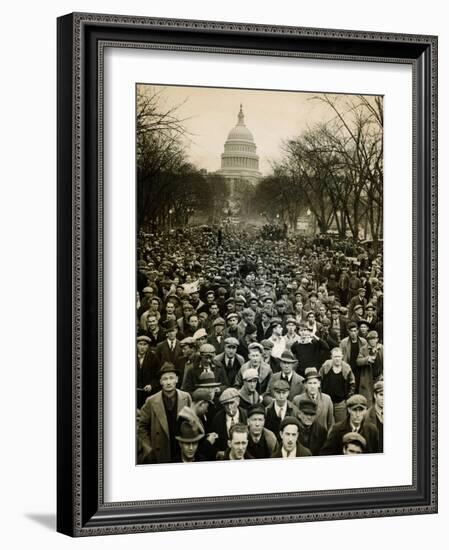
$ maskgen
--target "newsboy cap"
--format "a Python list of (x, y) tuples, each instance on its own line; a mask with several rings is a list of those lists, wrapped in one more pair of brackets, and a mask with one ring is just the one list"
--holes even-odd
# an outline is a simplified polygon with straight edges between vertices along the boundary
[(239, 340), (234, 337), (226, 337), (224, 341), (225, 346), (233, 346), (238, 347), (239, 345)]
[(273, 391), (288, 391), (290, 390), (290, 386), (288, 382), (286, 380), (282, 379), (277, 379), (273, 384)]
[(358, 444), (362, 447), (363, 451), (366, 447), (366, 441), (364, 437), (360, 434), (356, 432), (349, 432), (345, 434), (344, 433), (342, 440), (342, 442), (344, 446), (350, 443), (354, 443)]
[(225, 324), (225, 320), (223, 318), (219, 317), (215, 319), (212, 324), (213, 327), (220, 325), (224, 326)]
[(233, 388), (228, 388), (224, 390), (219, 398), (219, 400), (220, 404), (224, 404), (232, 401), (236, 398), (239, 397), (239, 393), (237, 389)]
[(371, 331), (367, 334), (367, 339), (376, 338), (378, 338), (378, 334), (377, 331), (373, 330)]
[(192, 346), (195, 342), (195, 340), (191, 337), (187, 337), (180, 341), (180, 345), (182, 346), (187, 345)]
[(265, 339), (260, 342), (261, 346), (262, 344), (263, 349), (273, 349), (274, 345), (274, 344), (271, 340)]
[(383, 392), (384, 387), (384, 383), (383, 380), (377, 380), (379, 381), (375, 382), (373, 387), (374, 393), (376, 393)]
[(250, 380), (259, 379), (259, 374), (256, 368), (248, 368), (243, 372), (242, 376), (243, 380)]
[(257, 342), (251, 342), (248, 347), (248, 351), (257, 350), (261, 353), (263, 352), (263, 348), (261, 344)]
[(247, 418), (249, 418), (253, 415), (258, 414), (263, 415), (265, 418), (266, 414), (265, 407), (261, 404), (256, 404), (252, 406), (251, 406), (247, 412)]
[(363, 395), (359, 394), (353, 394), (346, 402), (347, 409), (348, 408), (367, 408), (367, 400)]
[(201, 355), (215, 355), (215, 348), (213, 345), (206, 343), (202, 345), (201, 345), (199, 349), (200, 356)]
[(136, 340), (139, 342), (143, 341), (149, 344), (151, 344), (151, 340), (148, 336), (142, 335), (140, 336), (138, 336)]

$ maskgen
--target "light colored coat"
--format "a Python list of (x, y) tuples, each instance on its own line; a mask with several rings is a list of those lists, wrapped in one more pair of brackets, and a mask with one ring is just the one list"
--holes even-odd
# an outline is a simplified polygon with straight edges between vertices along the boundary
[[(170, 437), (168, 423), (162, 396), (162, 390), (147, 399), (145, 403), (141, 409), (138, 426), (138, 435), (139, 443), (143, 451), (141, 462), (151, 461), (159, 463), (163, 463), (170, 462), (173, 457), (170, 456)], [(189, 394), (180, 390), (176, 390), (178, 395), (177, 404), (177, 415), (186, 406), (190, 407), (192, 402)]]

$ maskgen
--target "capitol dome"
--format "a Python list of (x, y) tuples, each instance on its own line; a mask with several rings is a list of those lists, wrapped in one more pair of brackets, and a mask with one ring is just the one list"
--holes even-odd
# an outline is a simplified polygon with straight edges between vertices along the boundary
[(236, 126), (229, 132), (227, 139), (224, 145), (224, 151), (221, 156), (221, 169), (217, 172), (233, 183), (243, 179), (253, 184), (257, 183), (261, 176), (259, 169), (259, 158), (253, 136), (250, 130), (245, 125), (242, 105), (241, 103)]

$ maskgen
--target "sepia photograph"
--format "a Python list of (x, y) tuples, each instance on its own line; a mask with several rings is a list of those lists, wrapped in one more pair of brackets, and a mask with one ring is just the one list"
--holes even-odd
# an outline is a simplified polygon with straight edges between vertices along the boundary
[(383, 396), (384, 392), (383, 347), (383, 96), (299, 91), (218, 88), (141, 83), (136, 86), (136, 427), (136, 463), (141, 465), (206, 461), (294, 458), (383, 453)]

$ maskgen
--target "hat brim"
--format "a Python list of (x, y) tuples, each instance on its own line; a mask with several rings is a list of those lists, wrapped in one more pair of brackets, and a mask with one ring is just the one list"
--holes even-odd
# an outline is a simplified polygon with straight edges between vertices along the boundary
[(196, 384), (196, 388), (207, 387), (218, 387), (222, 384), (219, 382), (208, 382), (208, 383), (201, 384), (203, 383)]
[(295, 359), (285, 359), (281, 357), (280, 358), (279, 357), (280, 361), (280, 362), (289, 363), (293, 364), (299, 362)]
[(201, 439), (204, 437), (204, 434), (199, 434), (199, 435), (193, 438), (184, 438), (180, 436), (175, 436), (175, 439), (179, 441), (180, 442), (190, 443), (199, 441)]

